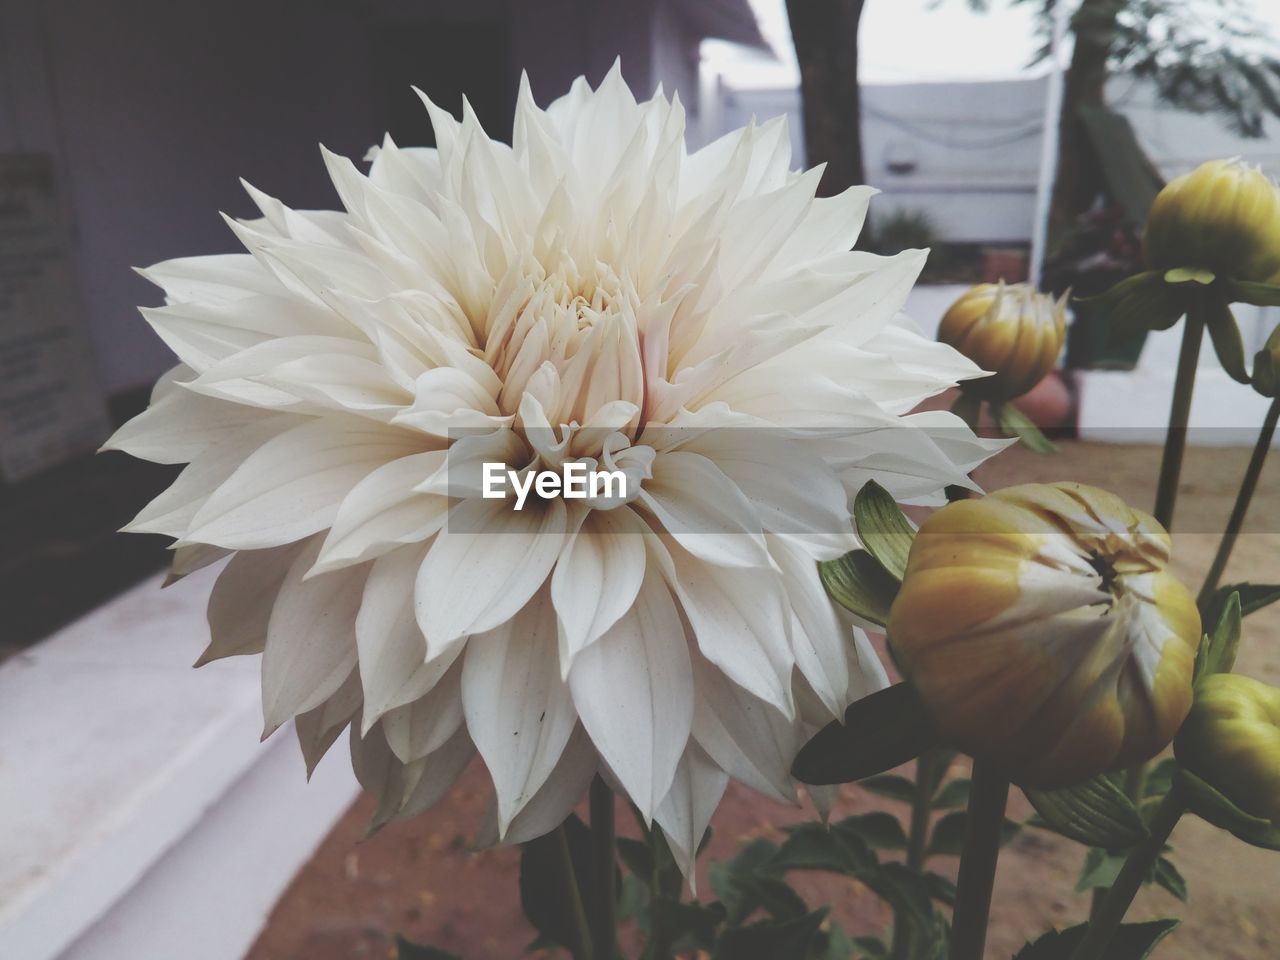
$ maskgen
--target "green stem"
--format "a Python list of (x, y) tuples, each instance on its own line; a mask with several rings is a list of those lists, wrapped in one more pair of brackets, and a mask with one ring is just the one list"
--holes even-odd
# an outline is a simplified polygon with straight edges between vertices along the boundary
[(1084, 936), (1070, 956), (1070, 960), (1095, 960), (1104, 956), (1107, 947), (1120, 925), (1135, 896), (1161, 852), (1173, 829), (1185, 811), (1185, 805), (1175, 788), (1168, 793), (1156, 811), (1149, 826), (1149, 836), (1131, 851), (1115, 881), (1101, 903)]
[(1205, 310), (1198, 300), (1189, 307), (1185, 321), (1166, 438), (1160, 470), (1154, 516), (1167, 530), (1171, 527), (1185, 447), (1194, 384), (1205, 325)]
[(950, 960), (982, 960), (984, 949), (996, 866), (1010, 781), (979, 760), (974, 760), (966, 833), (958, 874), (956, 900), (951, 933)]
[(555, 832), (557, 858), (560, 866), (558, 880), (564, 902), (569, 906), (572, 922), (570, 928), (572, 942), (567, 945), (574, 960), (592, 960), (591, 948), (586, 915), (583, 905), (580, 889), (578, 885), (564, 825), (562, 824)]
[(589, 802), (592, 839), (592, 912), (591, 935), (595, 960), (615, 960), (617, 953), (616, 930), (616, 850), (615, 806), (613, 793), (601, 777), (596, 776), (591, 785)]
[(1280, 398), (1276, 398), (1269, 407), (1239, 490), (1222, 539), (1198, 597), (1198, 604), (1203, 611), (1218, 586), (1243, 525), (1250, 503), (1255, 491), (1280, 418)]
[[(944, 752), (937, 750), (928, 750), (917, 760), (916, 779), (916, 789), (911, 806), (906, 859), (906, 866), (916, 874), (922, 873), (926, 858), (926, 850), (933, 799), (941, 779), (945, 773), (947, 757)], [(908, 960), (912, 949), (911, 932), (912, 926), (909, 918), (900, 913), (895, 913), (892, 941), (892, 960)]]

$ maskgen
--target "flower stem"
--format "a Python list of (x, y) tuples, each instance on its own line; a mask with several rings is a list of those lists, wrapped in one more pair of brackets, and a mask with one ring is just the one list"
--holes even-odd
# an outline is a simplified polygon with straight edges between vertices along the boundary
[(573, 941), (567, 945), (573, 960), (592, 960), (591, 947), (586, 915), (570, 852), (565, 828), (563, 824), (555, 830), (557, 860), (560, 866), (559, 875), (561, 894), (570, 911), (571, 916), (570, 933)]
[(1198, 299), (1189, 307), (1185, 320), (1167, 431), (1159, 476), (1154, 516), (1167, 529), (1171, 527), (1187, 436), (1187, 429), (1194, 385), (1205, 324), (1205, 311)]
[(1094, 960), (1105, 955), (1106, 948), (1119, 927), (1129, 907), (1186, 808), (1175, 787), (1165, 797), (1156, 811), (1149, 826), (1149, 836), (1131, 851), (1115, 881), (1100, 904), (1084, 936), (1070, 956), (1070, 960)]
[[(906, 862), (907, 868), (918, 874), (922, 872), (926, 859), (926, 847), (933, 799), (940, 781), (945, 773), (947, 754), (937, 749), (925, 751), (917, 761), (915, 794), (911, 805)], [(892, 960), (907, 960), (911, 955), (911, 923), (907, 917), (899, 913), (895, 917), (892, 939)]]
[(598, 774), (591, 783), (589, 803), (592, 839), (592, 900), (591, 939), (594, 946), (594, 960), (615, 960), (617, 953), (616, 930), (616, 899), (615, 806), (613, 792)]
[(968, 812), (966, 835), (959, 868), (949, 956), (951, 960), (982, 960), (985, 943), (996, 866), (1010, 781), (983, 762), (975, 759)]
[(1222, 539), (1198, 597), (1198, 604), (1202, 611), (1217, 588), (1244, 522), (1250, 503), (1255, 491), (1280, 418), (1280, 397), (1273, 400), (1267, 412), (1238, 493)]

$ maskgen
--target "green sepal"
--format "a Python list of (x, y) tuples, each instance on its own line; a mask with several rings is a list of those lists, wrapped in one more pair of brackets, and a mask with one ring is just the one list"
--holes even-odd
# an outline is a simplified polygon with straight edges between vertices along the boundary
[(1229, 302), (1241, 302), (1258, 306), (1280, 306), (1280, 285), (1257, 282), (1227, 279), (1225, 285)]
[(1242, 607), (1239, 593), (1231, 592), (1215, 622), (1212, 634), (1205, 634), (1197, 651), (1193, 676), (1197, 682), (1207, 676), (1230, 671), (1234, 665), (1238, 651), (1241, 632)]
[(1252, 815), (1242, 810), (1209, 783), (1184, 768), (1180, 768), (1175, 776), (1175, 784), (1190, 811), (1206, 821), (1230, 833), (1253, 846), (1280, 851), (1280, 828), (1269, 821)]
[(883, 773), (916, 758), (927, 749), (940, 745), (939, 736), (926, 707), (909, 683), (896, 684), (856, 701), (849, 706), (842, 721), (832, 722), (822, 729), (801, 748), (792, 766), (792, 775), (802, 782), (817, 785), (846, 783)]
[(857, 549), (836, 560), (819, 562), (819, 576), (826, 590), (833, 600), (863, 620), (882, 627), (887, 624), (892, 603), (898, 592), (900, 585), (868, 551)]
[(1120, 281), (1101, 293), (1092, 296), (1075, 298), (1078, 302), (1106, 306), (1112, 306), (1132, 293), (1145, 290), (1164, 281), (1160, 270), (1148, 270), (1130, 276)]
[(853, 511), (854, 520), (859, 538), (867, 550), (899, 583), (905, 575), (909, 552), (917, 530), (889, 493), (874, 480), (865, 483), (856, 496)]
[(1052, 791), (1023, 790), (1043, 822), (1037, 824), (1083, 844), (1110, 850), (1126, 849), (1147, 838), (1148, 832), (1140, 812), (1133, 802), (1109, 775), (1101, 775), (1074, 786)]
[(1205, 306), (1205, 316), (1206, 324), (1214, 349), (1223, 368), (1232, 379), (1243, 384), (1249, 384), (1251, 379), (1245, 364), (1244, 345), (1240, 330), (1228, 304), (1219, 298), (1210, 296)]
[(993, 413), (1005, 437), (1016, 437), (1022, 444), (1037, 454), (1046, 455), (1057, 453), (1057, 448), (1023, 412), (1012, 402), (994, 405)]
[(1108, 343), (1113, 346), (1149, 330), (1167, 329), (1176, 324), (1186, 310), (1187, 293), (1177, 285), (1166, 283), (1162, 272), (1153, 270), (1139, 273), (1119, 282), (1102, 294), (1092, 298), (1081, 298), (1081, 302), (1095, 304), (1102, 311), (1109, 329)]
[(1166, 270), (1162, 279), (1169, 284), (1175, 284), (1195, 283), (1206, 286), (1213, 284), (1217, 277), (1213, 271), (1205, 268), (1186, 266)]
[[(1156, 947), (1181, 922), (1174, 918), (1139, 923), (1121, 924), (1102, 956), (1089, 960), (1144, 960), (1149, 957)], [(1051, 930), (1025, 946), (1016, 955), (1013, 960), (1069, 960), (1075, 948), (1083, 937), (1088, 925), (1080, 924), (1062, 931)]]

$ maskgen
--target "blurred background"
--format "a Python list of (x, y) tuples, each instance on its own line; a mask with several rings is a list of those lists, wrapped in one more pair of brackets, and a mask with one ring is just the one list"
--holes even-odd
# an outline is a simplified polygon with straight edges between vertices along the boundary
[[(204, 645), (207, 575), (162, 592), (155, 589), (167, 555), (162, 539), (115, 533), (177, 470), (93, 452), (117, 425), (145, 407), (151, 385), (174, 359), (135, 310), (160, 298), (132, 269), (164, 259), (237, 250), (219, 214), (256, 216), (239, 177), (296, 208), (336, 206), (316, 144), (358, 159), (388, 131), (400, 145), (431, 145), (431, 130), (412, 84), (457, 114), (464, 92), (491, 136), (508, 139), (520, 73), (544, 106), (581, 73), (597, 83), (617, 57), (636, 95), (678, 92), (688, 111), (690, 150), (756, 118), (788, 114), (796, 167), (825, 162), (824, 193), (865, 181), (881, 189), (863, 245), (880, 252), (931, 246), (929, 266), (907, 309), (927, 331), (969, 283), (1031, 278), (1047, 290), (1096, 293), (1135, 268), (1145, 210), (1162, 183), (1211, 157), (1238, 155), (1280, 173), (1279, 3), (1274, 0), (660, 0), (116, 0), (0, 0), (0, 956), (27, 960), (170, 956), (237, 958), (261, 937), (254, 958), (386, 956), (387, 929), (476, 925), (462, 914), (512, 865), (498, 858), (479, 875), (461, 839), (472, 783), (427, 828), (355, 849), (354, 787), (344, 756), (324, 765), (308, 788), (286, 732), (259, 748), (256, 664), (216, 664), (193, 681), (188, 666)], [(1077, 307), (1063, 371), (1024, 402), (1034, 419), (1078, 439), (1066, 451), (1075, 479), (1103, 480), (1140, 501), (1152, 480), (1171, 386), (1177, 332), (1110, 346), (1100, 319)], [(1220, 524), (1214, 464), (1236, 476), (1266, 403), (1243, 404), (1207, 351), (1193, 409), (1193, 442), (1215, 448), (1188, 469), (1204, 509), (1183, 508), (1200, 535)], [(1244, 931), (1245, 957), (1275, 956), (1276, 904), (1246, 897), (1218, 904), (1217, 913)], [(1239, 312), (1248, 355), (1280, 321), (1275, 308)], [(514, 956), (524, 932), (498, 930), (466, 956)], [(744, 832), (777, 818), (745, 799), (727, 815)], [(1015, 453), (988, 482), (1025, 478), (1030, 463)], [(1023, 851), (1029, 866), (1052, 873), (1054, 852)], [(461, 881), (448, 907), (443, 863)], [(262, 924), (292, 880), (273, 926)], [(337, 820), (337, 831), (295, 881)], [(1272, 476), (1259, 495), (1276, 503)]]

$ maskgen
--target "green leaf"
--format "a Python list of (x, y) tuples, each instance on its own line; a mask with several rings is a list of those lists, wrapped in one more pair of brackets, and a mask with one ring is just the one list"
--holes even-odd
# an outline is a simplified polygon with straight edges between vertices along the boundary
[[(934, 825), (927, 848), (927, 856), (959, 856), (962, 852), (967, 826), (967, 811), (959, 810), (942, 816)], [(1006, 818), (1002, 824), (1001, 837), (1001, 845), (1008, 843), (1021, 830), (1021, 824)]]
[(833, 784), (850, 782), (883, 773), (913, 759), (939, 742), (937, 732), (920, 697), (908, 683), (899, 683), (854, 702), (846, 711), (843, 722), (833, 722), (822, 729), (801, 748), (792, 766), (792, 774), (802, 782), (810, 784)]
[(1189, 283), (1193, 282), (1201, 285), (1208, 286), (1212, 284), (1216, 278), (1215, 272), (1207, 269), (1189, 266), (1169, 269), (1164, 273), (1163, 278), (1166, 283), (1175, 284)]
[(1088, 850), (1081, 873), (1075, 886), (1076, 893), (1094, 889), (1108, 889), (1113, 885), (1126, 859), (1125, 855), (1111, 854), (1099, 847), (1093, 847)]
[[(1144, 960), (1149, 957), (1156, 947), (1180, 922), (1174, 918), (1140, 923), (1121, 924), (1103, 956), (1090, 960)], [(1088, 924), (1081, 924), (1062, 931), (1052, 930), (1025, 946), (1019, 951), (1013, 960), (1069, 960), (1072, 952), (1084, 935)]]
[(1280, 285), (1237, 280), (1228, 280), (1226, 285), (1230, 302), (1242, 302), (1259, 306), (1280, 306)]
[(395, 939), (396, 955), (396, 960), (462, 960), (459, 956), (436, 947), (412, 943), (397, 934)]
[(1244, 344), (1238, 325), (1227, 303), (1217, 298), (1210, 298), (1205, 307), (1206, 313), (1206, 323), (1212, 344), (1223, 368), (1231, 378), (1242, 384), (1250, 384), (1250, 376), (1245, 364)]
[(938, 809), (946, 809), (964, 807), (968, 804), (971, 786), (971, 781), (967, 778), (954, 778), (946, 784), (933, 800), (933, 808)]
[(1135, 845), (1147, 836), (1147, 829), (1137, 808), (1109, 776), (1103, 775), (1071, 787), (1053, 791), (1023, 790), (1026, 796), (1049, 829), (1086, 845), (1112, 849), (1124, 849)]
[(829, 595), (839, 604), (862, 619), (881, 626), (887, 624), (892, 603), (901, 585), (864, 549), (857, 549), (836, 560), (818, 563), (820, 578)]
[(909, 552), (915, 536), (916, 530), (889, 493), (875, 481), (869, 479), (859, 491), (855, 499), (853, 513), (859, 538), (868, 551), (890, 575), (900, 582), (905, 574)]
[(797, 869), (826, 871), (849, 876), (862, 877), (877, 869), (878, 860), (867, 841), (853, 831), (840, 830), (817, 823), (805, 823), (788, 828), (788, 837), (769, 863), (771, 869), (781, 871)]
[(669, 942), (674, 943), (686, 938), (692, 945), (701, 950), (710, 951), (716, 943), (718, 928), (727, 920), (727, 911), (721, 903), (702, 904), (695, 902), (681, 902), (663, 898), (655, 901), (652, 905), (653, 924), (657, 925), (666, 935)]
[[(555, 944), (568, 947), (574, 937), (574, 919), (562, 894), (561, 864), (558, 834), (553, 832), (522, 844), (519, 880), (521, 902), (526, 917), (542, 937)], [(577, 885), (584, 907), (590, 912), (594, 889), (590, 884), (591, 850), (590, 829), (574, 814), (565, 821), (564, 830)]]
[(1241, 616), (1245, 617), (1264, 608), (1280, 599), (1280, 584), (1257, 584), (1250, 582), (1241, 582), (1220, 587), (1212, 595), (1202, 612), (1203, 621), (1207, 624), (1217, 624), (1220, 620), (1232, 593), (1238, 594), (1241, 608)]
[(1149, 772), (1145, 780), (1143, 793), (1144, 799), (1162, 797), (1167, 794), (1172, 785), (1173, 778), (1178, 766), (1176, 759), (1168, 757), (1156, 763)]
[(870, 792), (891, 798), (909, 804), (915, 801), (917, 787), (914, 782), (904, 777), (896, 775), (880, 775), (865, 779), (860, 782), (860, 787)]
[(855, 948), (854, 942), (840, 926), (834, 923), (829, 923), (826, 929), (820, 931), (817, 939), (818, 943), (817, 952), (810, 955), (816, 960), (853, 960)]
[(924, 874), (924, 879), (929, 888), (933, 898), (949, 906), (954, 906), (956, 894), (956, 884), (946, 877), (931, 871)]
[(1175, 788), (1181, 791), (1189, 809), (1204, 820), (1229, 832), (1238, 838), (1254, 846), (1280, 851), (1280, 829), (1267, 820), (1253, 816), (1243, 811), (1211, 785), (1182, 767), (1175, 776)]
[(828, 909), (824, 908), (785, 920), (766, 920), (723, 932), (714, 955), (715, 960), (780, 960), (784, 958), (804, 958), (808, 956), (815, 942)]
[(1241, 630), (1242, 609), (1239, 594), (1233, 593), (1228, 597), (1222, 612), (1215, 622), (1213, 633), (1205, 636), (1197, 653), (1194, 676), (1196, 680), (1218, 673), (1228, 672), (1232, 669), (1238, 652)]
[(891, 814), (884, 812), (872, 812), (847, 818), (832, 826), (832, 832), (842, 836), (853, 835), (873, 849), (905, 850), (908, 845), (908, 840), (898, 819)]
[(1016, 437), (1026, 447), (1036, 453), (1043, 455), (1057, 453), (1057, 448), (1023, 412), (1012, 402), (994, 405), (994, 413), (1002, 432), (1008, 437)]
[(892, 862), (881, 865), (879, 870), (862, 882), (893, 907), (895, 914), (905, 914), (914, 926), (926, 926), (932, 923), (934, 913), (932, 890), (922, 875), (900, 863)]
[(871, 936), (854, 937), (854, 946), (869, 960), (883, 960), (888, 957), (888, 948), (882, 939)]
[(1189, 898), (1187, 884), (1175, 865), (1167, 857), (1159, 856), (1153, 868), (1152, 881), (1183, 902), (1187, 902)]
[(642, 841), (620, 836), (616, 841), (619, 857), (628, 870), (647, 886), (652, 880), (655, 866), (652, 852), (648, 844)]
[(1135, 274), (1120, 281), (1102, 293), (1089, 297), (1079, 297), (1075, 298), (1078, 302), (1102, 305), (1113, 305), (1129, 295), (1154, 287), (1161, 286), (1164, 282), (1159, 270), (1150, 270)]

